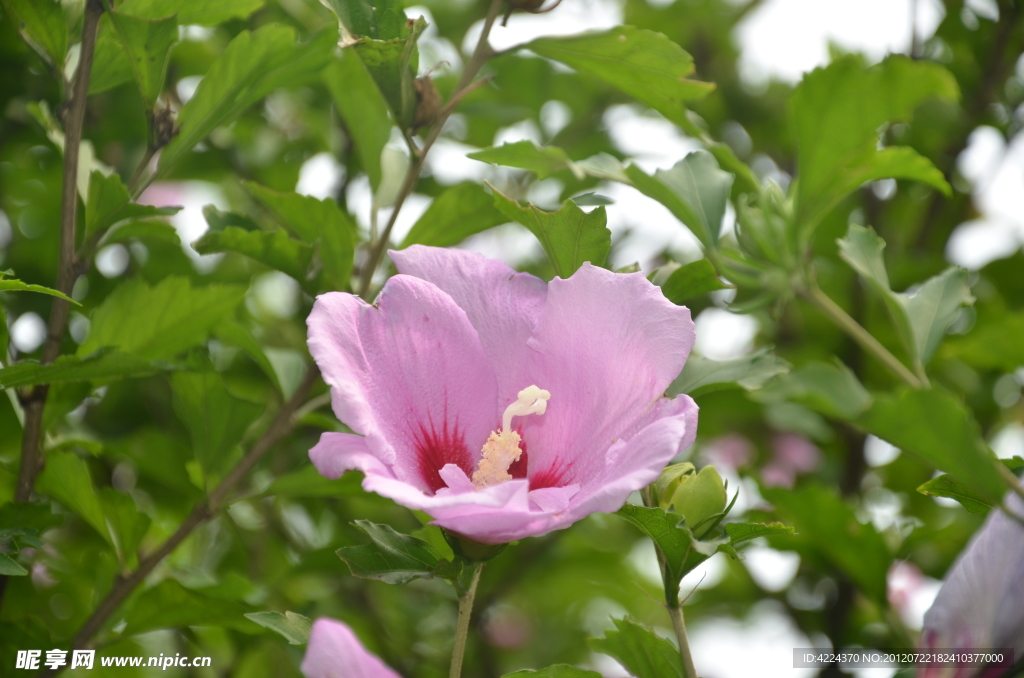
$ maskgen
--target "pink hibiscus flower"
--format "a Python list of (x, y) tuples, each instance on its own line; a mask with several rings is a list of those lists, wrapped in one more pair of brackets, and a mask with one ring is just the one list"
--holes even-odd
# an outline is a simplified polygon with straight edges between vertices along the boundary
[(612, 512), (621, 507), (630, 493), (652, 482), (669, 460), (693, 443), (698, 409), (690, 397), (664, 398), (664, 391), (681, 370), (695, 339), (689, 309), (672, 304), (641, 274), (618, 274), (586, 264), (568, 279), (542, 280), (470, 252), (417, 246), (390, 253), (400, 273), (387, 282), (376, 304), (370, 306), (351, 294), (331, 293), (318, 297), (308, 321), (310, 350), (331, 389), (334, 412), (357, 434), (325, 433), (309, 455), (321, 474), (335, 479), (351, 468), (365, 473), (364, 488), (431, 515), (436, 524), (481, 543), (500, 544), (565, 528), (593, 512)]
[(306, 653), (300, 668), (306, 678), (402, 678), (377, 657), (366, 650), (349, 627), (343, 623), (329, 618), (320, 618), (313, 625), (311, 631)]

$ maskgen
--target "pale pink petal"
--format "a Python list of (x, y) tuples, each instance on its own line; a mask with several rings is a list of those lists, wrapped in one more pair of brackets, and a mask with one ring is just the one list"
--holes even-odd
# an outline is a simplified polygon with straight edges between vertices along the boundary
[(377, 657), (366, 650), (348, 626), (341, 622), (326, 618), (319, 618), (312, 626), (308, 646), (300, 668), (306, 678), (402, 678), (385, 664)]
[(554, 279), (549, 285), (547, 301), (529, 344), (536, 351), (531, 368), (532, 383), (552, 393), (545, 416), (523, 418), (520, 431), (529, 453), (528, 476), (536, 487), (578, 483), (586, 489), (588, 482), (602, 474), (605, 461), (603, 453), (619, 439), (631, 436), (647, 418), (669, 384), (680, 372), (694, 342), (694, 327), (687, 308), (674, 305), (641, 274), (618, 274), (585, 263), (569, 280)]
[[(994, 507), (982, 527), (974, 536), (949, 571), (932, 606), (925, 615), (922, 642), (928, 648), (1013, 648), (1018, 660), (1024, 652), (1024, 532), (1024, 527)], [(1024, 502), (1011, 492), (1006, 503), (1017, 515), (1024, 516)], [(921, 676), (931, 676), (926, 670)]]
[(560, 513), (567, 510), (573, 497), (579, 492), (580, 487), (577, 483), (563, 487), (553, 487), (534, 490), (529, 493), (529, 498), (532, 503), (537, 506), (539, 510), (549, 513)]
[(536, 276), (518, 272), (501, 262), (467, 251), (414, 245), (404, 250), (389, 253), (400, 273), (427, 280), (451, 296), (457, 305), (463, 309), (479, 335), (483, 347), (494, 368), (497, 379), (502, 408), (516, 399), (517, 392), (528, 386), (526, 372), (532, 350), (527, 345), (545, 303), (547, 285)]
[(475, 331), (464, 313), (449, 296), (425, 280), (399, 275), (389, 280), (374, 307), (349, 294), (331, 293), (319, 296), (309, 317), (309, 348), (332, 391), (332, 400), (338, 419), (363, 436), (371, 452), (392, 470), (393, 476), (425, 492), (434, 492), (445, 485), (438, 472), (446, 463), (454, 463), (471, 473), (481, 448), (499, 416), (495, 377)]

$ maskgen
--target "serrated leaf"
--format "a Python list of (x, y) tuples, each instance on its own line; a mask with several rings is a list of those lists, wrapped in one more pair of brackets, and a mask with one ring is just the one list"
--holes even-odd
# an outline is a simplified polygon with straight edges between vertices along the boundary
[(773, 403), (788, 401), (797, 402), (825, 415), (847, 421), (854, 420), (870, 407), (872, 400), (870, 395), (851, 371), (841, 363), (832, 364), (817, 362), (811, 362), (778, 377), (759, 391), (755, 397), (762, 402)]
[(379, 0), (372, 3), (367, 0), (320, 0), (321, 4), (331, 10), (337, 18), (341, 27), (354, 37), (366, 37), (378, 40), (387, 40), (406, 37), (403, 30), (406, 19), (400, 0)]
[(187, 589), (174, 579), (167, 579), (138, 595), (125, 612), (126, 624), (122, 633), (127, 636), (144, 633), (155, 630), (181, 628), (188, 626), (225, 626), (251, 633), (259, 627), (243, 616), (251, 610), (248, 606), (236, 601), (207, 595), (200, 591)]
[(46, 464), (37, 482), (39, 490), (53, 497), (88, 523), (104, 540), (113, 545), (113, 540), (110, 533), (98, 493), (93, 485), (88, 466), (84, 460), (70, 452), (51, 451), (47, 455)]
[(171, 377), (172, 403), (175, 413), (189, 431), (196, 457), (207, 476), (222, 472), (231, 460), (231, 454), (240, 441), (247, 428), (263, 410), (262, 406), (233, 396), (227, 389), (218, 373), (210, 371), (187, 373), (176, 373)]
[(209, 230), (192, 244), (193, 249), (200, 254), (234, 252), (250, 258), (288, 275), (300, 283), (304, 283), (313, 252), (312, 247), (300, 241), (290, 238), (284, 229), (279, 228), (272, 231), (249, 231), (236, 227), (229, 227), (222, 230)]
[(796, 543), (805, 548), (819, 553), (848, 576), (868, 596), (877, 603), (885, 604), (887, 573), (892, 561), (892, 556), (883, 538), (870, 523), (861, 523), (852, 509), (833, 488), (813, 484), (794, 490), (786, 490), (778, 488), (764, 488), (762, 492), (767, 500), (796, 528)]
[(407, 130), (413, 122), (417, 98), (414, 83), (418, 70), (419, 56), (416, 41), (427, 25), (422, 16), (407, 26), (403, 12), (400, 26), (387, 30), (385, 34), (398, 37), (376, 39), (363, 37), (355, 41), (348, 49), (354, 50), (373, 79), (388, 105), (398, 126)]
[(596, 672), (581, 669), (565, 664), (559, 664), (536, 670), (522, 670), (512, 673), (503, 675), (503, 678), (601, 678), (601, 674)]
[(427, 542), (411, 536), (399, 533), (388, 526), (375, 524), (369, 521), (357, 520), (353, 524), (366, 533), (374, 543), (365, 546), (345, 547), (338, 550), (337, 554), (349, 567), (353, 576), (381, 581), (390, 584), (404, 584), (416, 578), (431, 578), (435, 569), (441, 562), (440, 556)]
[(107, 12), (104, 18), (109, 20), (118, 37), (131, 71), (147, 109), (152, 109), (162, 91), (167, 70), (170, 47), (178, 41), (178, 18), (171, 13), (164, 14), (162, 18), (142, 18), (123, 13), (123, 6), (117, 10)]
[(467, 154), (467, 157), (483, 162), (527, 170), (536, 174), (538, 179), (543, 180), (555, 173), (564, 170), (571, 170), (581, 179), (583, 172), (577, 168), (562, 149), (550, 146), (539, 147), (529, 140), (523, 140), (512, 143), (506, 143), (501, 146), (491, 147)]
[(194, 288), (188, 279), (180, 277), (167, 277), (151, 288), (139, 278), (119, 284), (93, 313), (90, 331), (86, 339), (79, 347), (78, 356), (86, 356), (103, 347), (114, 347), (144, 359), (155, 360), (171, 358), (184, 350), (205, 340), (211, 329), (229, 315), (246, 294), (243, 287), (231, 285), (212, 285)]
[(68, 39), (68, 30), (61, 3), (55, 0), (3, 0), (3, 6), (7, 14), (18, 20), (20, 33), (35, 49), (45, 55), (58, 71), (63, 68)]
[(949, 474), (942, 474), (917, 487), (918, 492), (925, 495), (948, 498), (956, 500), (970, 513), (984, 515), (993, 505), (973, 492), (970, 487), (963, 483), (958, 481)]
[(308, 644), (312, 623), (310, 619), (302, 615), (288, 611), (283, 614), (278, 612), (267, 611), (261, 612), (245, 613), (245, 617), (254, 622), (281, 635), (292, 645), (302, 646)]
[(127, 0), (116, 7), (119, 13), (149, 19), (156, 19), (176, 15), (180, 25), (191, 25), (214, 26), (234, 18), (244, 19), (264, 5), (264, 0)]
[(937, 468), (946, 472), (970, 489), (972, 493), (993, 505), (999, 503), (1005, 491), (1005, 486), (996, 467), (998, 461), (988, 449), (981, 437), (980, 429), (972, 413), (951, 393), (937, 386), (930, 389), (906, 390), (899, 393), (876, 396), (873, 406), (859, 419), (858, 424), (867, 431), (908, 452), (915, 454)]
[(661, 33), (629, 26), (620, 26), (610, 30), (589, 32), (565, 37), (549, 37), (537, 39), (522, 46), (541, 56), (561, 62), (576, 70), (596, 77), (655, 109), (671, 121), (687, 123), (687, 112), (683, 102), (702, 98), (715, 88), (714, 84), (686, 79), (694, 71), (693, 58), (678, 45)]
[(624, 171), (632, 183), (638, 190), (667, 207), (680, 221), (690, 229), (706, 248), (716, 248), (734, 176), (721, 170), (713, 155), (700, 149), (689, 154), (669, 170), (658, 170), (652, 177), (633, 165)]
[[(57, 297), (81, 307), (81, 304), (57, 290), (34, 284), (28, 284), (16, 279), (6, 279), (0, 276), (0, 292), (17, 292), (21, 291), (34, 292)], [(3, 347), (6, 348), (6, 343)]]
[(731, 288), (733, 286), (724, 284), (720, 279), (712, 263), (705, 258), (677, 268), (661, 286), (662, 291), (666, 298), (676, 304), (680, 305), (688, 299), (714, 291)]
[(450, 188), (434, 199), (410, 230), (401, 245), (401, 249), (417, 244), (439, 247), (446, 247), (456, 245), (472, 235), (507, 222), (508, 218), (496, 207), (494, 198), (486, 192), (481, 185), (471, 182), (465, 182)]
[(668, 387), (667, 392), (671, 397), (682, 393), (695, 396), (727, 388), (742, 388), (749, 390), (760, 388), (774, 376), (787, 372), (790, 368), (790, 364), (774, 355), (767, 347), (751, 354), (726, 361), (716, 361), (691, 353), (680, 376)]
[(593, 650), (613, 657), (636, 678), (683, 678), (684, 674), (679, 651), (670, 641), (657, 636), (651, 631), (628, 618), (613, 620), (617, 630), (606, 632), (603, 638), (589, 639), (588, 644)]
[(218, 126), (226, 124), (277, 87), (301, 84), (316, 76), (329, 60), (338, 37), (330, 31), (321, 32), (305, 43), (296, 43), (294, 28), (269, 23), (251, 33), (243, 30), (231, 42), (205, 75), (192, 98), (183, 106), (177, 117), (179, 133), (161, 152), (158, 175), (163, 176), (180, 158)]
[(611, 235), (606, 226), (606, 210), (602, 206), (586, 214), (568, 199), (557, 212), (546, 212), (531, 204), (523, 206), (492, 187), (494, 195), (494, 204), (508, 219), (522, 224), (538, 238), (554, 267), (556, 274), (564, 279), (569, 278), (585, 261), (599, 267), (604, 264), (611, 247)]
[(105, 230), (116, 223), (128, 219), (140, 219), (150, 217), (172, 215), (180, 211), (181, 207), (155, 207), (131, 202), (128, 190), (116, 173), (108, 175), (98, 171), (94, 171), (90, 174), (88, 198), (86, 202), (84, 226), (86, 237)]
[(798, 155), (797, 217), (805, 238), (828, 212), (846, 195), (868, 181), (891, 177), (924, 181), (949, 195), (950, 189), (942, 175), (930, 162), (909, 148), (899, 147), (877, 150), (878, 129), (887, 122), (907, 121), (919, 103), (932, 96), (953, 100), (959, 97), (958, 85), (952, 75), (938, 64), (893, 55), (876, 66), (865, 68), (858, 56), (851, 55), (834, 60), (830, 65), (807, 74), (792, 95), (791, 109), (796, 128)]
[(54, 363), (42, 365), (35, 361), (22, 361), (0, 370), (0, 388), (21, 388), (44, 384), (59, 384), (85, 381), (103, 383), (126, 378), (130, 378), (154, 374), (171, 367), (170, 365), (154, 363), (123, 352), (107, 350), (101, 350), (87, 356), (61, 356)]
[(8, 555), (4, 553), (0, 553), (0, 576), (24, 576), (28, 574), (28, 571)]
[(393, 121), (393, 114), (376, 83), (355, 51), (351, 49), (343, 49), (338, 57), (324, 70), (323, 79), (347, 128), (363, 169), (369, 178), (374, 191), (380, 184), (382, 175), (381, 154), (390, 137)]

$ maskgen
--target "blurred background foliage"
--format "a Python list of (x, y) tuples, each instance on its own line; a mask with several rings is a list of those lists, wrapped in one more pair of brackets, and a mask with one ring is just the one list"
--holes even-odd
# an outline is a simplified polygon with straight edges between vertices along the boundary
[[(106, 344), (147, 363), (123, 369), (131, 378), (68, 381), (52, 385), (43, 418), (46, 465), (29, 504), (14, 502), (22, 442), (21, 404), (9, 377), (0, 404), (0, 529), (34, 529), (41, 545), (8, 537), (2, 548), (12, 562), (0, 611), (0, 663), (6, 676), (17, 649), (66, 647), (109, 590), (170, 535), (268, 428), (310, 369), (304, 321), (316, 292), (350, 286), (349, 264), (331, 268), (332, 253), (355, 253), (355, 280), (366, 271), (367, 240), (379, 234), (409, 158), (403, 138), (386, 123), (383, 156), (360, 150), (381, 128), (365, 124), (376, 102), (348, 97), (350, 82), (329, 75), (352, 65), (323, 49), (323, 60), (303, 70), (301, 59), (332, 40), (338, 21), (327, 6), (311, 0), (233, 0), (216, 3), (127, 1), (150, 20), (177, 11), (163, 88), (145, 94), (119, 62), (108, 19), (103, 20), (83, 129), (96, 160), (128, 185), (147, 158), (159, 119), (168, 126), (240, 32), (290, 26), (264, 56), (240, 52), (261, 83), (224, 95), (234, 110), (193, 139), (194, 151), (173, 141), (140, 203), (186, 207), (173, 216), (142, 212), (99, 243), (73, 288), (74, 306), (61, 353), (84, 356)], [(712, 261), (739, 290), (700, 291), (684, 298), (701, 328), (750, 339), (711, 358), (747, 361), (764, 346), (802, 375), (838, 360), (849, 369), (795, 384), (766, 372), (758, 382), (694, 392), (702, 413), (693, 462), (715, 464), (740, 496), (733, 516), (792, 523), (798, 534), (758, 541), (740, 562), (718, 555), (684, 581), (687, 617), (698, 668), (705, 677), (788, 674), (792, 646), (911, 647), (930, 595), (983, 517), (916, 490), (943, 464), (898, 450), (865, 432), (886, 429), (863, 419), (858, 398), (895, 391), (899, 381), (812, 303), (759, 281), (743, 251)], [(680, 131), (609, 83), (524, 51), (502, 51), (483, 67), (487, 83), (467, 95), (445, 127), (391, 241), (463, 244), (550, 279), (558, 271), (526, 230), (496, 213), (488, 198), (470, 214), (450, 216), (455, 206), (479, 204), (484, 177), (502, 193), (550, 209), (581, 194), (580, 206), (613, 201), (611, 266), (638, 264), (658, 282), (702, 255), (696, 240), (662, 211), (616, 212), (619, 196), (637, 193), (570, 164), (604, 153), (652, 172), (655, 167), (629, 155), (631, 133), (690, 150), (718, 141), (760, 181), (788, 187), (801, 168), (791, 82), (741, 78), (738, 25), (767, 3), (726, 0), (624, 1), (613, 4), (626, 24), (663, 33), (693, 56), (696, 80), (715, 83), (715, 90), (690, 102)], [(292, 428), (231, 494), (224, 508), (182, 542), (104, 623), (95, 639), (102, 655), (212, 655), (210, 669), (171, 669), (166, 675), (297, 676), (302, 650), (243, 615), (268, 610), (344, 619), (385, 662), (409, 678), (445, 676), (456, 613), (453, 593), (442, 581), (421, 579), (401, 587), (353, 578), (334, 551), (366, 540), (350, 522), (362, 518), (434, 539), (411, 512), (361, 490), (356, 476), (325, 482), (310, 467), (307, 452), (323, 430), (340, 430), (318, 381)], [(905, 291), (948, 268), (953, 230), (980, 216), (961, 158), (978, 129), (1012, 144), (1024, 124), (1024, 12), (1018, 2), (948, 2), (933, 34), (916, 38), (912, 57), (948, 69), (950, 96), (922, 96), (878, 131), (881, 145), (908, 146), (932, 162), (952, 188), (948, 196), (929, 183), (872, 178), (825, 211), (809, 245), (816, 284), (901, 359), (912, 362), (883, 299), (844, 262), (836, 242), (853, 225), (871, 226), (884, 240), (890, 289)], [(668, 635), (652, 545), (617, 515), (595, 515), (567, 530), (510, 547), (484, 571), (465, 675), (486, 677), (562, 662), (625, 674), (586, 643), (625, 614)], [(0, 265), (23, 282), (53, 287), (57, 282), (62, 158), (47, 111), (64, 118), (66, 87), (55, 68), (19, 34), (25, 3), (4, 0), (0, 24)], [(1024, 329), (1024, 255), (1012, 248), (971, 269), (966, 279), (976, 303), (959, 311), (926, 371), (931, 382), (966, 404), (983, 439), (1005, 458), (1024, 449), (1020, 330)], [(431, 77), (444, 101), (452, 94), (488, 4), (475, 0), (427, 0), (406, 12), (427, 18), (413, 70)], [(51, 296), (1, 292), (5, 365), (39, 358)], [(523, 139), (565, 151), (527, 171), (465, 159), (466, 153)], [(397, 119), (412, 120), (404, 81), (379, 75), (367, 48), (360, 54)], [(724, 240), (734, 244), (735, 212), (761, 204), (741, 178), (732, 183)], [(428, 202), (471, 180), (433, 227), (409, 230)], [(68, 46), (81, 41), (83, 2), (61, 2)], [(209, 225), (212, 234), (258, 233), (246, 256), (211, 234), (192, 247)], [(583, 0), (567, 0), (555, 11), (579, 17), (594, 9)], [(317, 232), (327, 222), (352, 235), (333, 244)], [(864, 64), (833, 44), (831, 57), (861, 72)], [(379, 23), (399, 41), (423, 28)], [(373, 193), (384, 211), (379, 224), (368, 217)], [(817, 129), (817, 144), (845, 130)], [(669, 233), (652, 231), (647, 219), (668, 223)], [(910, 414), (906, 427), (934, 425)], [(507, 30), (534, 18), (514, 14)], [(337, 203), (300, 200), (294, 191)], [(912, 405), (894, 402), (896, 418)], [(80, 235), (91, 218), (81, 211)]]

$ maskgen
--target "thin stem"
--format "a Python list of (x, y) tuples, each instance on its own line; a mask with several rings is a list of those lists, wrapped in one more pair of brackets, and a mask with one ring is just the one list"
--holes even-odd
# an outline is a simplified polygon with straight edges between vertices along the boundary
[(698, 678), (689, 645), (684, 620), (682, 607), (680, 605), (674, 606), (669, 605), (668, 610), (676, 635), (683, 667), (685, 678)]
[[(86, 4), (79, 64), (72, 87), (67, 114), (64, 121), (65, 129), (61, 205), (60, 236), (57, 289), (69, 296), (76, 278), (75, 245), (76, 241), (77, 183), (80, 145), (82, 136), (90, 76), (99, 23), (104, 8), (98, 0), (89, 0)], [(36, 478), (42, 466), (40, 448), (42, 437), (42, 419), (48, 387), (44, 385), (35, 388), (24, 398), (25, 424), (22, 440), (21, 460), (15, 498), (17, 502), (29, 501)], [(53, 298), (46, 337), (41, 356), (41, 364), (51, 364), (59, 354), (69, 314), (69, 303), (59, 298)]]
[(1017, 477), (1003, 462), (996, 460), (996, 466), (1004, 480), (1011, 489), (1016, 494), (1022, 499), (1024, 499), (1024, 486), (1023, 488), (1020, 481)]
[(469, 588), (464, 595), (460, 596), (458, 606), (458, 618), (450, 668), (449, 678), (460, 678), (472, 611), (478, 585), (484, 563), (480, 562), (475, 564), (475, 568)]
[(838, 326), (866, 350), (877, 358), (897, 376), (915, 389), (923, 388), (926, 384), (911, 371), (873, 336), (829, 297), (816, 285), (816, 284), (811, 283), (808, 289), (802, 291), (803, 295), (814, 305), (823, 312)]
[[(359, 284), (359, 295), (364, 298), (369, 294), (373, 277), (386, 249), (390, 235), (406, 199), (411, 193), (424, 166), (427, 154), (441, 132), (454, 107), (448, 104), (441, 112), (425, 138), (422, 149), (409, 168), (394, 203), (393, 210), (385, 227), (378, 238), (371, 246), (369, 255), (362, 269)], [(473, 53), (465, 68), (452, 96), (452, 101), (457, 102), (468, 93), (467, 89), (473, 87), (473, 79), (483, 65), (494, 53), (489, 44), (489, 35), (500, 12), (505, 0), (492, 0), (483, 28)]]
[[(238, 463), (231, 470), (205, 501), (198, 504), (172, 535), (155, 550), (141, 560), (138, 568), (126, 577), (117, 581), (112, 589), (76, 634), (73, 641), (73, 649), (80, 649), (88, 646), (94, 636), (137, 586), (199, 526), (211, 518), (227, 504), (227, 500), (234, 488), (275, 444), (291, 430), (299, 410), (320, 373), (316, 367), (311, 367), (303, 381), (290, 400), (283, 405), (266, 431)], [(42, 675), (54, 675), (60, 670), (52, 670)]]

